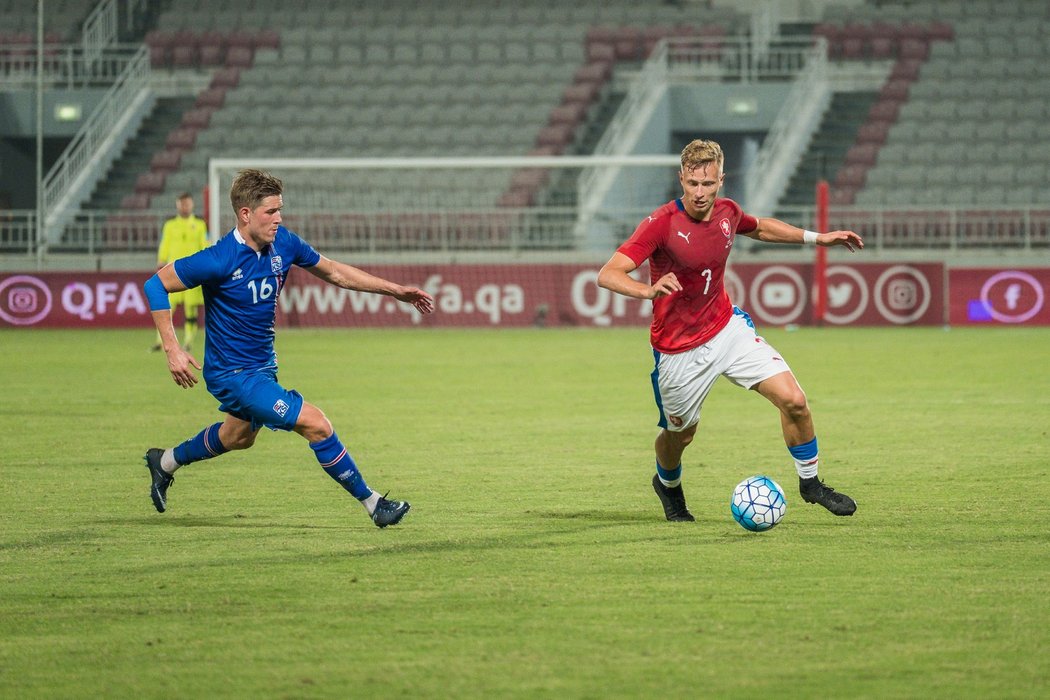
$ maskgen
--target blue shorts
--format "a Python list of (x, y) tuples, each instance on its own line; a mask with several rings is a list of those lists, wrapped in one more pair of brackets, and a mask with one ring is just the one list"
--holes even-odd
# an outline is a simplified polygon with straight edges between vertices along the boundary
[(253, 431), (265, 426), (273, 430), (293, 430), (304, 403), (303, 397), (296, 390), (287, 390), (277, 382), (276, 368), (271, 367), (258, 370), (243, 370), (206, 381), (208, 390), (220, 403), (219, 410), (250, 423)]

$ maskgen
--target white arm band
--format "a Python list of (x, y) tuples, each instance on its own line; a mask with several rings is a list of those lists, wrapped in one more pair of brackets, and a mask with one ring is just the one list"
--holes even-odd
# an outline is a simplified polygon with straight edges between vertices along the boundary
[(808, 230), (803, 230), (803, 244), (815, 244), (817, 240), (819, 234), (816, 232)]

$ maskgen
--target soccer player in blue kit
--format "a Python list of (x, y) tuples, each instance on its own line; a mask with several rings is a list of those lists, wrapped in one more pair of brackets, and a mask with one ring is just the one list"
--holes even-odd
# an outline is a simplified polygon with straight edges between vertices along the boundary
[(179, 345), (172, 323), (168, 294), (200, 286), (204, 290), (206, 333), (203, 376), (209, 392), (218, 400), (226, 418), (171, 449), (149, 448), (144, 458), (151, 477), (150, 497), (159, 513), (167, 509), (166, 495), (178, 468), (234, 450), (251, 448), (261, 427), (300, 433), (308, 442), (323, 470), (362, 503), (375, 525), (381, 528), (400, 522), (411, 506), (408, 502), (389, 500), (370, 489), (324, 413), (296, 392), (279, 385), (274, 347), (276, 303), (292, 264), (302, 267), (322, 280), (342, 288), (387, 295), (412, 306), (422, 314), (434, 311), (433, 296), (418, 288), (399, 285), (322, 256), (300, 237), (282, 226), (283, 184), (278, 178), (256, 169), (239, 171), (229, 192), (238, 225), (209, 248), (166, 265), (145, 283), (144, 288), (173, 379), (181, 387), (190, 388), (199, 381), (191, 368), (202, 369), (196, 359)]

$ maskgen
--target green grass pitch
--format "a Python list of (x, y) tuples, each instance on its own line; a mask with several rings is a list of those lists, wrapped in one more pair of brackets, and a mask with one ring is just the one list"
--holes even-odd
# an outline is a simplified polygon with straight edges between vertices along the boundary
[[(656, 414), (648, 378), (652, 362), (645, 330), (426, 331), (279, 331), (280, 380), (326, 411), (373, 487), (414, 504), (402, 525), (380, 531), (318, 465), (301, 437), (264, 431), (254, 448), (180, 470), (165, 515), (153, 511), (141, 457), (148, 446), (172, 446), (221, 416), (203, 386), (182, 391), (171, 381), (162, 355), (148, 353), (151, 331), (3, 331), (0, 467), (0, 698), (405, 697), (431, 698), (868, 697), (1046, 697), (1050, 675), (1050, 370), (1050, 329), (769, 329), (764, 334), (787, 358), (810, 397), (821, 448), (821, 475), (860, 503), (855, 518), (838, 518), (801, 501), (775, 410), (760, 397), (721, 381), (707, 401), (696, 443), (686, 452), (684, 486), (698, 523), (666, 523), (650, 486)], [(750, 534), (732, 522), (728, 503), (734, 484), (755, 472), (769, 474), (787, 489), (788, 514), (772, 532)]]

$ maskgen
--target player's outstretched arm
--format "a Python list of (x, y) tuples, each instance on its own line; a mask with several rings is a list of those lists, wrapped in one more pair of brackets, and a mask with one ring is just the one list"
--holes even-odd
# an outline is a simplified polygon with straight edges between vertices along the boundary
[(674, 273), (669, 273), (663, 276), (652, 285), (648, 285), (631, 277), (629, 273), (638, 267), (631, 258), (617, 251), (602, 268), (599, 273), (597, 281), (598, 286), (623, 295), (640, 299), (654, 299), (658, 297), (667, 296), (681, 290), (682, 286)]
[(851, 252), (858, 250), (863, 249), (864, 245), (862, 238), (853, 231), (833, 231), (825, 233), (819, 234), (814, 242), (818, 245), (829, 247), (838, 245), (845, 247)]
[(817, 233), (805, 230), (771, 217), (758, 218), (758, 227), (754, 230), (742, 234), (749, 237), (766, 242), (799, 244), (810, 243), (827, 247), (839, 245), (845, 247), (852, 252), (862, 249), (864, 245), (861, 237), (853, 231), (836, 231), (825, 233)]
[(389, 295), (400, 301), (410, 304), (421, 313), (431, 313), (434, 309), (434, 301), (432, 296), (422, 289), (398, 284), (373, 275), (355, 267), (322, 256), (317, 264), (306, 269), (317, 277), (331, 284), (347, 289)]

